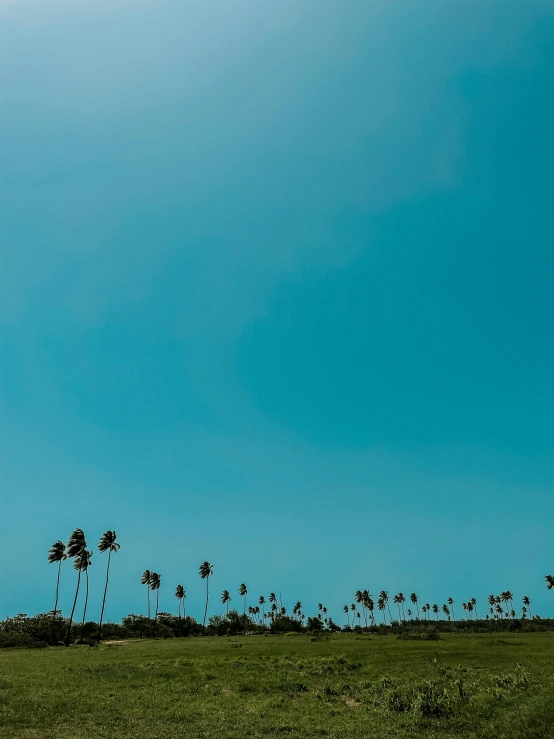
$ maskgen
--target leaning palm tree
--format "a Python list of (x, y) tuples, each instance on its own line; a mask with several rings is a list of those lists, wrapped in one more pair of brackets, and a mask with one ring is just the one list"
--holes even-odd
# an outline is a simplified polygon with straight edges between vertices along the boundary
[(67, 557), (65, 544), (59, 540), (53, 544), (48, 553), (48, 563), (58, 563), (57, 583), (56, 588), (55, 606), (53, 612), (55, 618), (57, 614), (57, 607), (59, 595), (59, 588), (60, 578), (61, 564)]
[(360, 605), (361, 604), (364, 608), (364, 616), (365, 614), (364, 597), (362, 591), (358, 589), (355, 593), (354, 599), (356, 604)]
[(387, 621), (386, 623), (385, 601), (380, 597), (379, 596), (377, 604), (378, 610), (382, 611), (384, 624), (386, 626)]
[(532, 619), (531, 605), (531, 601), (529, 597), (524, 595), (523, 600), (523, 604), (526, 608), (526, 612), (528, 608), (530, 620), (531, 619)]
[(550, 590), (554, 588), (554, 576), (552, 575), (546, 575), (545, 578), (546, 584), (548, 589)]
[(417, 610), (417, 614), (418, 620), (420, 619), (420, 615), (418, 601), (418, 597), (416, 593), (412, 592), (410, 596), (410, 599), (412, 603), (416, 606)]
[(467, 609), (468, 613), (470, 616), (471, 618), (471, 615), (474, 609), (474, 606), (472, 600), (469, 600), (467, 604)]
[(402, 609), (403, 620), (405, 621), (404, 603), (406, 602), (406, 598), (402, 592), (401, 591), (398, 595), (400, 604)]
[(98, 548), (101, 553), (108, 551), (108, 555), (105, 586), (104, 591), (100, 618), (98, 632), (98, 641), (100, 641), (102, 624), (108, 586), (110, 566), (111, 553), (119, 551), (120, 547), (120, 544), (116, 542), (116, 532), (108, 530), (102, 536), (98, 544)]
[(370, 614), (370, 618), (373, 625), (374, 626), (376, 625), (374, 613), (375, 605), (375, 603), (371, 596), (369, 596), (367, 602), (367, 608)]
[(435, 613), (437, 617), (436, 619), (438, 623), (438, 620), (439, 608), (437, 604), (434, 604), (432, 607), (433, 613)]
[[(84, 533), (82, 529), (75, 529), (70, 536), (66, 549), (66, 554), (67, 558), (74, 558), (79, 555), (85, 550), (87, 544)], [(76, 591), (68, 626), (68, 630), (66, 636), (65, 645), (69, 647), (72, 623), (80, 586), (81, 572), (81, 567), (74, 567), (78, 570), (78, 575)]]
[(456, 620), (455, 617), (454, 605), (454, 601), (450, 596), (447, 601), (447, 603), (449, 606), (452, 612), (452, 617), (455, 623)]
[(199, 574), (202, 580), (206, 580), (206, 602), (203, 622), (202, 633), (204, 636), (205, 628), (205, 623), (207, 614), (209, 599), (209, 578), (213, 573), (213, 568), (212, 564), (205, 560), (200, 566), (199, 570)]
[(182, 584), (177, 584), (175, 591), (175, 596), (178, 600), (178, 609), (179, 629), (179, 633), (181, 633), (181, 604), (184, 598), (184, 592), (185, 594), (184, 588)]
[(85, 592), (85, 599), (82, 622), (82, 627), (84, 626), (86, 618), (86, 614), (88, 602), (89, 589), (88, 570), (92, 563), (91, 560), (93, 553), (92, 551), (84, 549), (74, 557), (74, 568), (80, 572), (85, 572), (86, 589)]
[(444, 614), (449, 621), (450, 619), (450, 610), (448, 606), (449, 605), (444, 604), (442, 608)]
[(478, 620), (477, 605), (477, 601), (475, 597), (473, 597), (470, 601), (475, 611), (475, 619)]
[(244, 601), (244, 609), (243, 614), (244, 626), (244, 630), (245, 636), (247, 632), (246, 615), (246, 596), (248, 593), (247, 587), (243, 582), (239, 587), (239, 595), (243, 597)]
[(156, 591), (156, 607), (154, 623), (154, 635), (156, 634), (157, 620), (158, 616), (159, 604), (159, 592), (161, 584), (161, 578), (160, 573), (152, 572), (149, 584), (149, 588), (153, 591)]
[(268, 599), (271, 604), (276, 604), (277, 602), (277, 598), (275, 593), (273, 592), (271, 592)]
[(401, 602), (399, 593), (393, 597), (393, 601), (396, 605), (397, 603), (399, 619), (399, 624), (403, 623), (402, 622), (401, 612), (400, 607)]
[(150, 619), (150, 581), (152, 576), (152, 572), (148, 569), (143, 572), (141, 579), (141, 584), (147, 585), (147, 595), (148, 609), (147, 611), (148, 615), (148, 619)]
[(222, 594), (221, 595), (221, 603), (226, 606), (226, 613), (228, 616), (229, 605), (228, 605), (231, 600), (231, 598), (230, 594), (228, 590), (223, 590)]
[(349, 610), (348, 605), (344, 605), (343, 610), (347, 617), (347, 622), (348, 626), (350, 626), (349, 617)]
[(388, 592), (386, 590), (382, 590), (380, 593), (379, 598), (382, 600), (386, 607), (388, 611), (391, 624), (392, 624), (392, 615), (390, 609)]

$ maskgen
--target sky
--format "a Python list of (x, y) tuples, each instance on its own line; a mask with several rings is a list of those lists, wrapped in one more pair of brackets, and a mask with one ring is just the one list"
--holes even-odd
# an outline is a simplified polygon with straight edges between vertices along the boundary
[[(484, 613), (486, 596), (508, 589), (532, 598), (534, 612), (554, 616), (554, 600), (543, 579), (554, 570), (554, 357), (553, 334), (554, 5), (548, 0), (404, 0), (48, 0), (0, 0), (0, 558), (0, 616), (53, 609), (56, 569), (46, 561), (49, 545), (81, 526), (93, 549), (105, 529), (115, 529), (122, 549), (113, 557), (106, 618), (146, 611), (146, 594), (139, 577), (145, 568), (161, 572), (160, 609), (176, 612), (175, 585), (185, 585), (188, 613), (201, 618), (205, 586), (196, 574), (203, 559), (213, 563), (211, 613), (221, 612), (219, 593), (247, 584), (252, 602), (274, 590), (310, 615), (322, 601), (337, 622), (356, 589), (417, 592), (423, 602), (478, 600)], [(99, 611), (106, 559), (96, 550), (91, 571), (90, 618)], [(68, 562), (62, 568), (60, 604), (68, 613), (77, 578)]]

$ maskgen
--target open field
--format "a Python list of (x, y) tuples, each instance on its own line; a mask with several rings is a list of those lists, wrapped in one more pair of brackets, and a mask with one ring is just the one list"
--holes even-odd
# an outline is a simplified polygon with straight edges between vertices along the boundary
[(130, 641), (102, 645), (99, 649), (82, 646), (36, 650), (5, 650), (0, 653), (0, 736), (48, 739), (114, 739), (157, 739), (235, 737), (463, 737), (515, 738), (554, 737), (554, 634), (536, 634), (450, 635), (435, 641), (404, 641), (391, 636), (340, 635), (314, 639), (306, 635)]

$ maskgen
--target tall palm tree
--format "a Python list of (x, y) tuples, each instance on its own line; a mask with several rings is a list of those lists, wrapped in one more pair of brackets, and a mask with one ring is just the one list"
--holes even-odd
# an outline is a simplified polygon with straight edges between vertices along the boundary
[(371, 594), (368, 598), (367, 603), (367, 607), (370, 614), (371, 621), (374, 626), (376, 625), (374, 614), (375, 603), (371, 596)]
[(512, 610), (511, 606), (511, 602), (513, 599), (513, 594), (509, 591), (505, 591), (500, 594), (500, 599), (506, 606), (506, 612), (509, 617), (511, 609)]
[(399, 621), (400, 625), (402, 623), (402, 619), (401, 615), (400, 604), (401, 603), (399, 594), (398, 594), (393, 597), (393, 602), (397, 605), (398, 609)]
[(384, 624), (386, 627), (386, 614), (385, 610), (386, 606), (385, 601), (380, 597), (379, 596), (377, 604), (378, 610), (382, 611), (383, 615)]
[(277, 598), (275, 593), (273, 592), (271, 592), (268, 599), (271, 604), (276, 604), (277, 602)]
[[(425, 609), (426, 613), (429, 614), (431, 607), (429, 603), (426, 603), (425, 605)], [(429, 615), (428, 615), (427, 616), (427, 620), (429, 620)]]
[(417, 614), (418, 620), (420, 619), (420, 615), (418, 601), (418, 597), (416, 593), (412, 592), (410, 596), (410, 599), (412, 603), (416, 606), (417, 610)]
[(388, 592), (386, 590), (382, 590), (380, 593), (379, 597), (383, 602), (388, 610), (390, 621), (392, 625), (392, 615), (390, 609)]
[(175, 596), (178, 600), (178, 607), (179, 629), (179, 633), (181, 633), (181, 604), (184, 598), (184, 588), (182, 584), (177, 584), (175, 591)]
[(552, 575), (546, 575), (545, 578), (546, 584), (548, 589), (550, 590), (554, 588), (554, 576)]
[(143, 572), (141, 579), (141, 584), (147, 585), (148, 610), (148, 619), (150, 619), (150, 581), (152, 576), (152, 572), (148, 569)]
[[(74, 558), (82, 553), (82, 551), (86, 549), (87, 544), (84, 533), (82, 529), (75, 529), (70, 536), (66, 549), (66, 558)], [(72, 623), (80, 586), (81, 572), (81, 567), (74, 567), (78, 570), (78, 575), (76, 591), (68, 626), (68, 630), (66, 636), (65, 645), (69, 647)]]
[(102, 536), (98, 544), (98, 548), (101, 553), (108, 551), (108, 555), (105, 586), (104, 591), (100, 618), (98, 632), (98, 641), (100, 641), (104, 610), (108, 586), (110, 566), (111, 553), (119, 551), (120, 548), (120, 544), (116, 542), (116, 532), (108, 530)]
[(154, 623), (154, 636), (156, 633), (157, 621), (159, 606), (159, 592), (161, 584), (161, 578), (160, 573), (152, 572), (149, 584), (149, 588), (153, 591), (156, 591), (156, 607)]
[(432, 607), (433, 612), (436, 614), (437, 618), (436, 619), (438, 623), (438, 620), (439, 608), (437, 604), (434, 604)]
[(444, 614), (449, 621), (450, 619), (450, 611), (448, 605), (444, 604), (442, 608)]
[(406, 598), (402, 592), (401, 591), (398, 595), (400, 604), (402, 609), (403, 620), (406, 621), (405, 617), (404, 604), (406, 602)]
[(239, 588), (239, 595), (243, 597), (244, 601), (244, 610), (243, 614), (244, 624), (244, 630), (245, 636), (247, 632), (246, 615), (246, 596), (248, 593), (247, 586), (243, 583), (242, 583)]
[(477, 603), (477, 601), (475, 597), (473, 597), (470, 602), (472, 606), (475, 611), (475, 619), (478, 620)]
[(467, 604), (467, 610), (470, 617), (474, 609), (474, 606), (472, 600), (469, 600)]
[(58, 567), (56, 591), (54, 614), (55, 618), (57, 614), (57, 607), (59, 595), (59, 588), (60, 578), (61, 564), (67, 557), (65, 544), (59, 540), (53, 544), (48, 553), (48, 563), (58, 563)]
[(524, 606), (528, 609), (529, 613), (529, 617), (532, 619), (531, 605), (531, 601), (529, 597), (528, 596), (524, 596), (523, 598), (523, 602)]
[[(364, 602), (364, 598), (363, 594), (361, 590), (357, 590), (355, 593), (354, 599), (356, 604), (360, 605), (360, 603), (363, 607)], [(365, 606), (364, 608), (364, 616), (365, 614)]]
[(349, 617), (349, 610), (348, 605), (344, 605), (343, 610), (347, 617), (347, 622), (348, 626), (350, 626)]
[(205, 623), (207, 614), (209, 599), (209, 578), (213, 573), (213, 568), (212, 564), (205, 560), (200, 566), (199, 570), (199, 574), (202, 580), (206, 580), (206, 602), (203, 622), (202, 633), (204, 636), (205, 628)]
[(454, 601), (450, 596), (447, 601), (447, 603), (449, 606), (452, 612), (452, 617), (455, 623), (456, 620), (455, 617), (454, 605)]
[(222, 594), (221, 595), (221, 603), (226, 606), (226, 613), (228, 616), (229, 605), (228, 605), (231, 600), (231, 598), (230, 594), (228, 590), (223, 590)]
[(265, 605), (266, 601), (263, 595), (261, 597), (260, 595), (258, 602), (262, 607), (262, 624), (265, 619)]

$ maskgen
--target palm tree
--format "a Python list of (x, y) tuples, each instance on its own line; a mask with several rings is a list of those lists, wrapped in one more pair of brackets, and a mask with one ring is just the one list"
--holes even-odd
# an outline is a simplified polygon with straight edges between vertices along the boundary
[(110, 565), (111, 553), (119, 551), (120, 547), (120, 544), (116, 542), (116, 532), (108, 530), (102, 536), (98, 544), (98, 548), (101, 553), (108, 551), (108, 555), (105, 586), (104, 590), (102, 606), (98, 631), (98, 641), (100, 641), (102, 624), (106, 598), (108, 586)]
[(152, 572), (148, 569), (144, 571), (141, 577), (141, 584), (147, 585), (148, 601), (148, 619), (150, 619), (150, 583)]
[(184, 593), (185, 593), (183, 585), (179, 583), (175, 590), (175, 596), (178, 600), (179, 617), (179, 633), (181, 633), (181, 603), (184, 598)]
[(262, 624), (265, 617), (265, 605), (266, 601), (263, 595), (261, 597), (260, 595), (258, 602), (262, 607)]
[(473, 597), (470, 602), (472, 606), (475, 611), (475, 619), (478, 620), (477, 606), (477, 602), (476, 598)]
[[(364, 597), (362, 591), (358, 589), (355, 593), (354, 599), (356, 604), (362, 604), (363, 606), (364, 601)], [(365, 607), (364, 609), (364, 616), (365, 614)]]
[(468, 614), (472, 615), (470, 614), (473, 612), (474, 608), (473, 602), (471, 599), (467, 604), (467, 608)]
[(437, 604), (434, 604), (432, 607), (433, 612), (436, 614), (437, 618), (436, 619), (438, 623), (438, 620), (439, 608)]
[(48, 563), (58, 563), (57, 583), (56, 588), (56, 593), (54, 613), (55, 618), (57, 614), (57, 608), (59, 593), (59, 588), (61, 564), (66, 558), (66, 547), (62, 541), (58, 540), (53, 544), (48, 553)]
[(554, 576), (552, 575), (548, 575), (544, 577), (547, 585), (547, 589), (551, 590), (552, 589), (554, 588)]
[(212, 564), (205, 560), (200, 566), (199, 570), (199, 574), (202, 580), (206, 580), (206, 602), (203, 622), (202, 633), (204, 636), (205, 628), (205, 623), (207, 614), (209, 599), (209, 578), (213, 573), (213, 568)]
[(384, 590), (383, 589), (380, 593), (379, 597), (383, 602), (386, 607), (387, 607), (391, 624), (392, 624), (392, 615), (390, 609), (388, 592)]
[(509, 591), (505, 591), (501, 593), (500, 598), (501, 602), (505, 603), (506, 605), (506, 612), (508, 616), (510, 615), (510, 611), (512, 610), (511, 606), (511, 602), (513, 599), (513, 594)]
[(347, 617), (347, 622), (348, 626), (350, 626), (349, 617), (349, 610), (348, 605), (344, 605), (343, 610)]
[(452, 615), (454, 622), (456, 621), (455, 617), (454, 606), (454, 601), (450, 596), (447, 601), (447, 603), (451, 609), (452, 611)]
[[(66, 558), (74, 558), (79, 555), (85, 549), (87, 544), (84, 533), (82, 529), (75, 529), (70, 536), (66, 550)], [(73, 618), (78, 596), (80, 585), (81, 571), (81, 567), (75, 567), (78, 572), (78, 577), (76, 591), (67, 631), (65, 646), (69, 646), (70, 641), (71, 629)]]
[(418, 601), (418, 597), (416, 593), (412, 592), (410, 596), (410, 599), (412, 603), (416, 606), (417, 610), (418, 621), (420, 619), (420, 615)]
[(385, 626), (386, 624), (386, 614), (385, 610), (386, 606), (385, 602), (380, 596), (377, 603), (378, 609), (378, 610), (382, 611), (383, 615), (384, 623)]
[(402, 622), (400, 606), (401, 602), (400, 598), (400, 594), (398, 594), (393, 597), (393, 601), (396, 605), (397, 603), (399, 618), (399, 623), (401, 624)]
[(531, 604), (531, 601), (529, 597), (524, 595), (523, 599), (523, 603), (526, 608), (529, 612), (529, 616), (532, 620)]
[(442, 608), (443, 612), (448, 620), (450, 620), (450, 611), (448, 607), (448, 605), (444, 604)]
[(221, 595), (221, 603), (226, 606), (226, 613), (228, 616), (229, 602), (231, 601), (231, 597), (229, 591), (224, 589)]
[(269, 602), (272, 604), (276, 604), (277, 602), (276, 594), (273, 592), (272, 591), (269, 595)]
[(376, 625), (375, 620), (374, 613), (375, 603), (370, 594), (367, 600), (367, 608), (370, 614), (370, 618), (372, 623), (374, 626)]
[(402, 592), (401, 591), (398, 595), (400, 604), (402, 609), (403, 620), (406, 621), (405, 617), (404, 604), (406, 602), (406, 598)]
[(156, 607), (154, 623), (154, 636), (156, 631), (158, 612), (159, 606), (159, 591), (161, 584), (161, 578), (160, 573), (152, 572), (149, 584), (149, 588), (154, 591), (156, 591)]
[(93, 553), (92, 551), (84, 549), (74, 557), (74, 568), (80, 571), (84, 571), (85, 573), (86, 582), (85, 601), (83, 613), (82, 628), (85, 624), (89, 590), (88, 571), (89, 566), (91, 566), (91, 560)]
[(246, 596), (248, 592), (247, 587), (244, 583), (242, 583), (239, 588), (239, 595), (244, 597), (244, 602), (244, 630), (245, 636), (247, 632), (246, 623)]
[[(425, 609), (427, 613), (428, 614), (429, 614), (431, 607), (429, 603), (426, 603), (425, 605)], [(427, 620), (429, 620), (429, 615), (428, 615), (427, 616)]]

